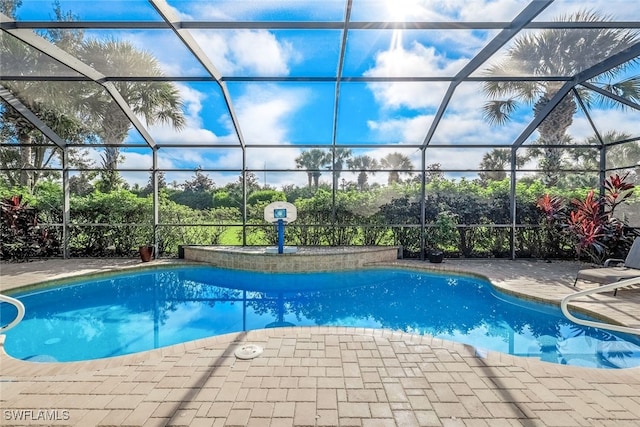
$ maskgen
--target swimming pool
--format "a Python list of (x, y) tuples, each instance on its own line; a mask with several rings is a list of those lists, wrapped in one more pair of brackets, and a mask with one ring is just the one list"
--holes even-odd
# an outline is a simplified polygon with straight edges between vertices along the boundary
[[(576, 325), (562, 316), (559, 308), (514, 298), (498, 291), (489, 282), (465, 276), (444, 275), (412, 270), (380, 268), (351, 271), (314, 273), (262, 273), (201, 266), (178, 266), (151, 269), (73, 281), (64, 285), (10, 294), (23, 302), (26, 308), (25, 319), (6, 334), (5, 349), (12, 357), (32, 361), (71, 361), (95, 359), (133, 353), (216, 335), (270, 327), (323, 325), (383, 328), (433, 336), (472, 345), (481, 350), (490, 350), (557, 363), (605, 368), (640, 367), (640, 341), (634, 337)], [(15, 313), (4, 303), (0, 315), (3, 324), (8, 323)]]

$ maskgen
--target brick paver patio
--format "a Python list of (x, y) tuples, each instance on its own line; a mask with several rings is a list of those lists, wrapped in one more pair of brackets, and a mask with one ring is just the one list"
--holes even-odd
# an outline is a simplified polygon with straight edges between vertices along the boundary
[[(638, 426), (640, 418), (640, 369), (604, 370), (565, 366), (500, 354), (479, 352), (471, 346), (391, 331), (346, 328), (309, 327), (260, 330), (214, 337), (134, 355), (77, 363), (33, 363), (16, 360), (0, 353), (0, 425), (266, 426)], [(448, 260), (441, 267), (409, 260), (397, 263), (415, 268), (445, 268), (487, 276), (501, 289), (555, 301), (573, 291), (573, 278), (580, 265), (575, 263), (492, 260)], [(43, 280), (77, 273), (127, 267), (139, 262), (109, 260), (53, 261), (0, 265), (2, 290)], [(580, 305), (628, 325), (640, 326), (640, 290), (620, 290), (616, 298), (609, 294), (585, 299)], [(264, 353), (253, 360), (237, 360), (233, 351), (244, 343), (262, 345)]]

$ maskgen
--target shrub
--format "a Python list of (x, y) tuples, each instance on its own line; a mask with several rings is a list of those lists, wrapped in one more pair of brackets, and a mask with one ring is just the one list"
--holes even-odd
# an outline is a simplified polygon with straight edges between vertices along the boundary
[(55, 234), (40, 226), (38, 222), (38, 210), (22, 201), (22, 196), (18, 195), (0, 201), (2, 220), (0, 224), (0, 258), (4, 260), (21, 261), (26, 261), (34, 257), (50, 256), (56, 253), (60, 247), (60, 243)]
[(544, 229), (549, 243), (563, 233), (571, 237), (578, 258), (585, 256), (593, 262), (600, 263), (606, 258), (620, 253), (629, 245), (635, 233), (630, 231), (624, 219), (617, 218), (614, 214), (616, 208), (633, 194), (634, 185), (625, 181), (628, 175), (620, 176), (616, 174), (611, 176), (603, 183), (604, 191), (603, 195), (596, 195), (595, 190), (590, 190), (583, 199), (573, 198), (568, 207), (562, 198), (545, 194), (537, 201), (537, 207), (543, 211), (545, 215)]

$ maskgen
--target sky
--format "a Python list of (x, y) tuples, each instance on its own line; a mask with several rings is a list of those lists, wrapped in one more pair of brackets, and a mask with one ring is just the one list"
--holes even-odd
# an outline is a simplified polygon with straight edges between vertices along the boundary
[[(305, 149), (300, 144), (320, 144), (331, 147), (336, 86), (331, 82), (227, 82), (227, 86), (245, 142), (250, 146), (275, 144), (283, 148), (248, 148), (247, 159), (248, 169), (277, 169), (283, 172), (255, 172), (259, 179), (277, 187), (291, 183), (306, 184), (306, 173), (284, 171), (295, 168), (295, 159)], [(394, 151), (410, 156), (416, 168), (420, 166), (420, 150), (402, 146), (422, 144), (447, 89), (449, 82), (351, 82), (341, 84), (337, 117), (336, 144), (369, 145), (352, 149), (354, 155), (368, 155), (377, 159)], [(342, 34), (340, 30), (222, 30), (194, 29), (190, 34), (224, 77), (335, 77)], [(352, 30), (348, 37), (342, 75), (346, 77), (453, 77), (497, 34), (499, 30), (384, 30)], [(231, 172), (206, 172), (219, 186), (237, 180), (243, 157), (219, 85), (209, 82), (177, 82), (188, 123), (180, 132), (166, 125), (149, 125), (149, 132), (158, 144), (221, 144), (230, 148), (160, 148), (160, 168), (190, 170), (167, 173), (167, 182), (189, 179), (197, 167), (227, 170)], [(511, 21), (530, 1), (521, 0), (354, 0), (351, 21), (485, 21), (494, 22)], [(167, 1), (181, 21), (317, 21), (338, 22), (343, 19), (345, 2), (336, 0), (224, 1)], [(515, 111), (514, 120), (502, 127), (489, 126), (483, 118), (481, 107), (487, 100), (478, 81), (459, 84), (432, 139), (432, 144), (492, 144), (509, 146), (534, 116), (529, 105)], [(85, 30), (86, 38), (126, 40), (157, 58), (165, 76), (200, 77), (209, 75), (171, 30), (159, 30)], [(122, 1), (94, 2), (60, 0), (62, 11), (69, 10), (81, 20), (156, 21), (162, 20), (151, 5), (145, 0)], [(640, 8), (635, 0), (556, 0), (535, 21), (546, 21), (581, 10), (604, 12), (614, 20), (640, 21)], [(456, 149), (427, 149), (427, 164), (440, 163), (444, 169), (476, 169), (487, 149)], [(637, 136), (638, 112), (595, 105), (590, 112), (603, 133), (612, 128)], [(18, 12), (18, 20), (50, 20), (52, 15), (49, 1), (25, 0)], [(151, 167), (151, 150), (126, 148), (121, 168)], [(577, 114), (569, 133), (578, 141), (594, 134), (585, 115)], [(131, 183), (147, 184), (147, 173), (121, 173)], [(510, 42), (474, 74), (503, 59)], [(387, 173), (376, 173), (369, 181), (385, 183)], [(126, 142), (144, 142), (134, 129)], [(90, 155), (99, 163), (100, 150), (92, 150)], [(344, 172), (341, 177), (355, 181), (355, 175)], [(323, 174), (322, 180), (328, 182), (330, 174)], [(640, 74), (637, 67), (628, 74)]]

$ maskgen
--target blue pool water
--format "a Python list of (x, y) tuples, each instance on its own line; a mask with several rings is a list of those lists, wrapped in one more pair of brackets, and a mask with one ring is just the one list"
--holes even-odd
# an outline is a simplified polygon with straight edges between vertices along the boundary
[[(25, 319), (6, 334), (5, 349), (13, 357), (34, 361), (77, 361), (127, 354), (226, 333), (281, 326), (325, 325), (384, 328), (434, 336), (475, 346), (480, 349), (536, 358), (555, 363), (606, 368), (640, 367), (640, 341), (634, 337), (576, 325), (563, 317), (559, 309), (551, 306), (524, 301), (496, 291), (488, 282), (464, 276), (440, 275), (403, 269), (375, 269), (347, 272), (278, 274), (228, 270), (210, 267), (181, 266), (119, 274), (11, 295), (23, 301), (26, 308)], [(3, 303), (1, 312), (2, 324), (8, 323), (15, 314), (11, 306)]]

